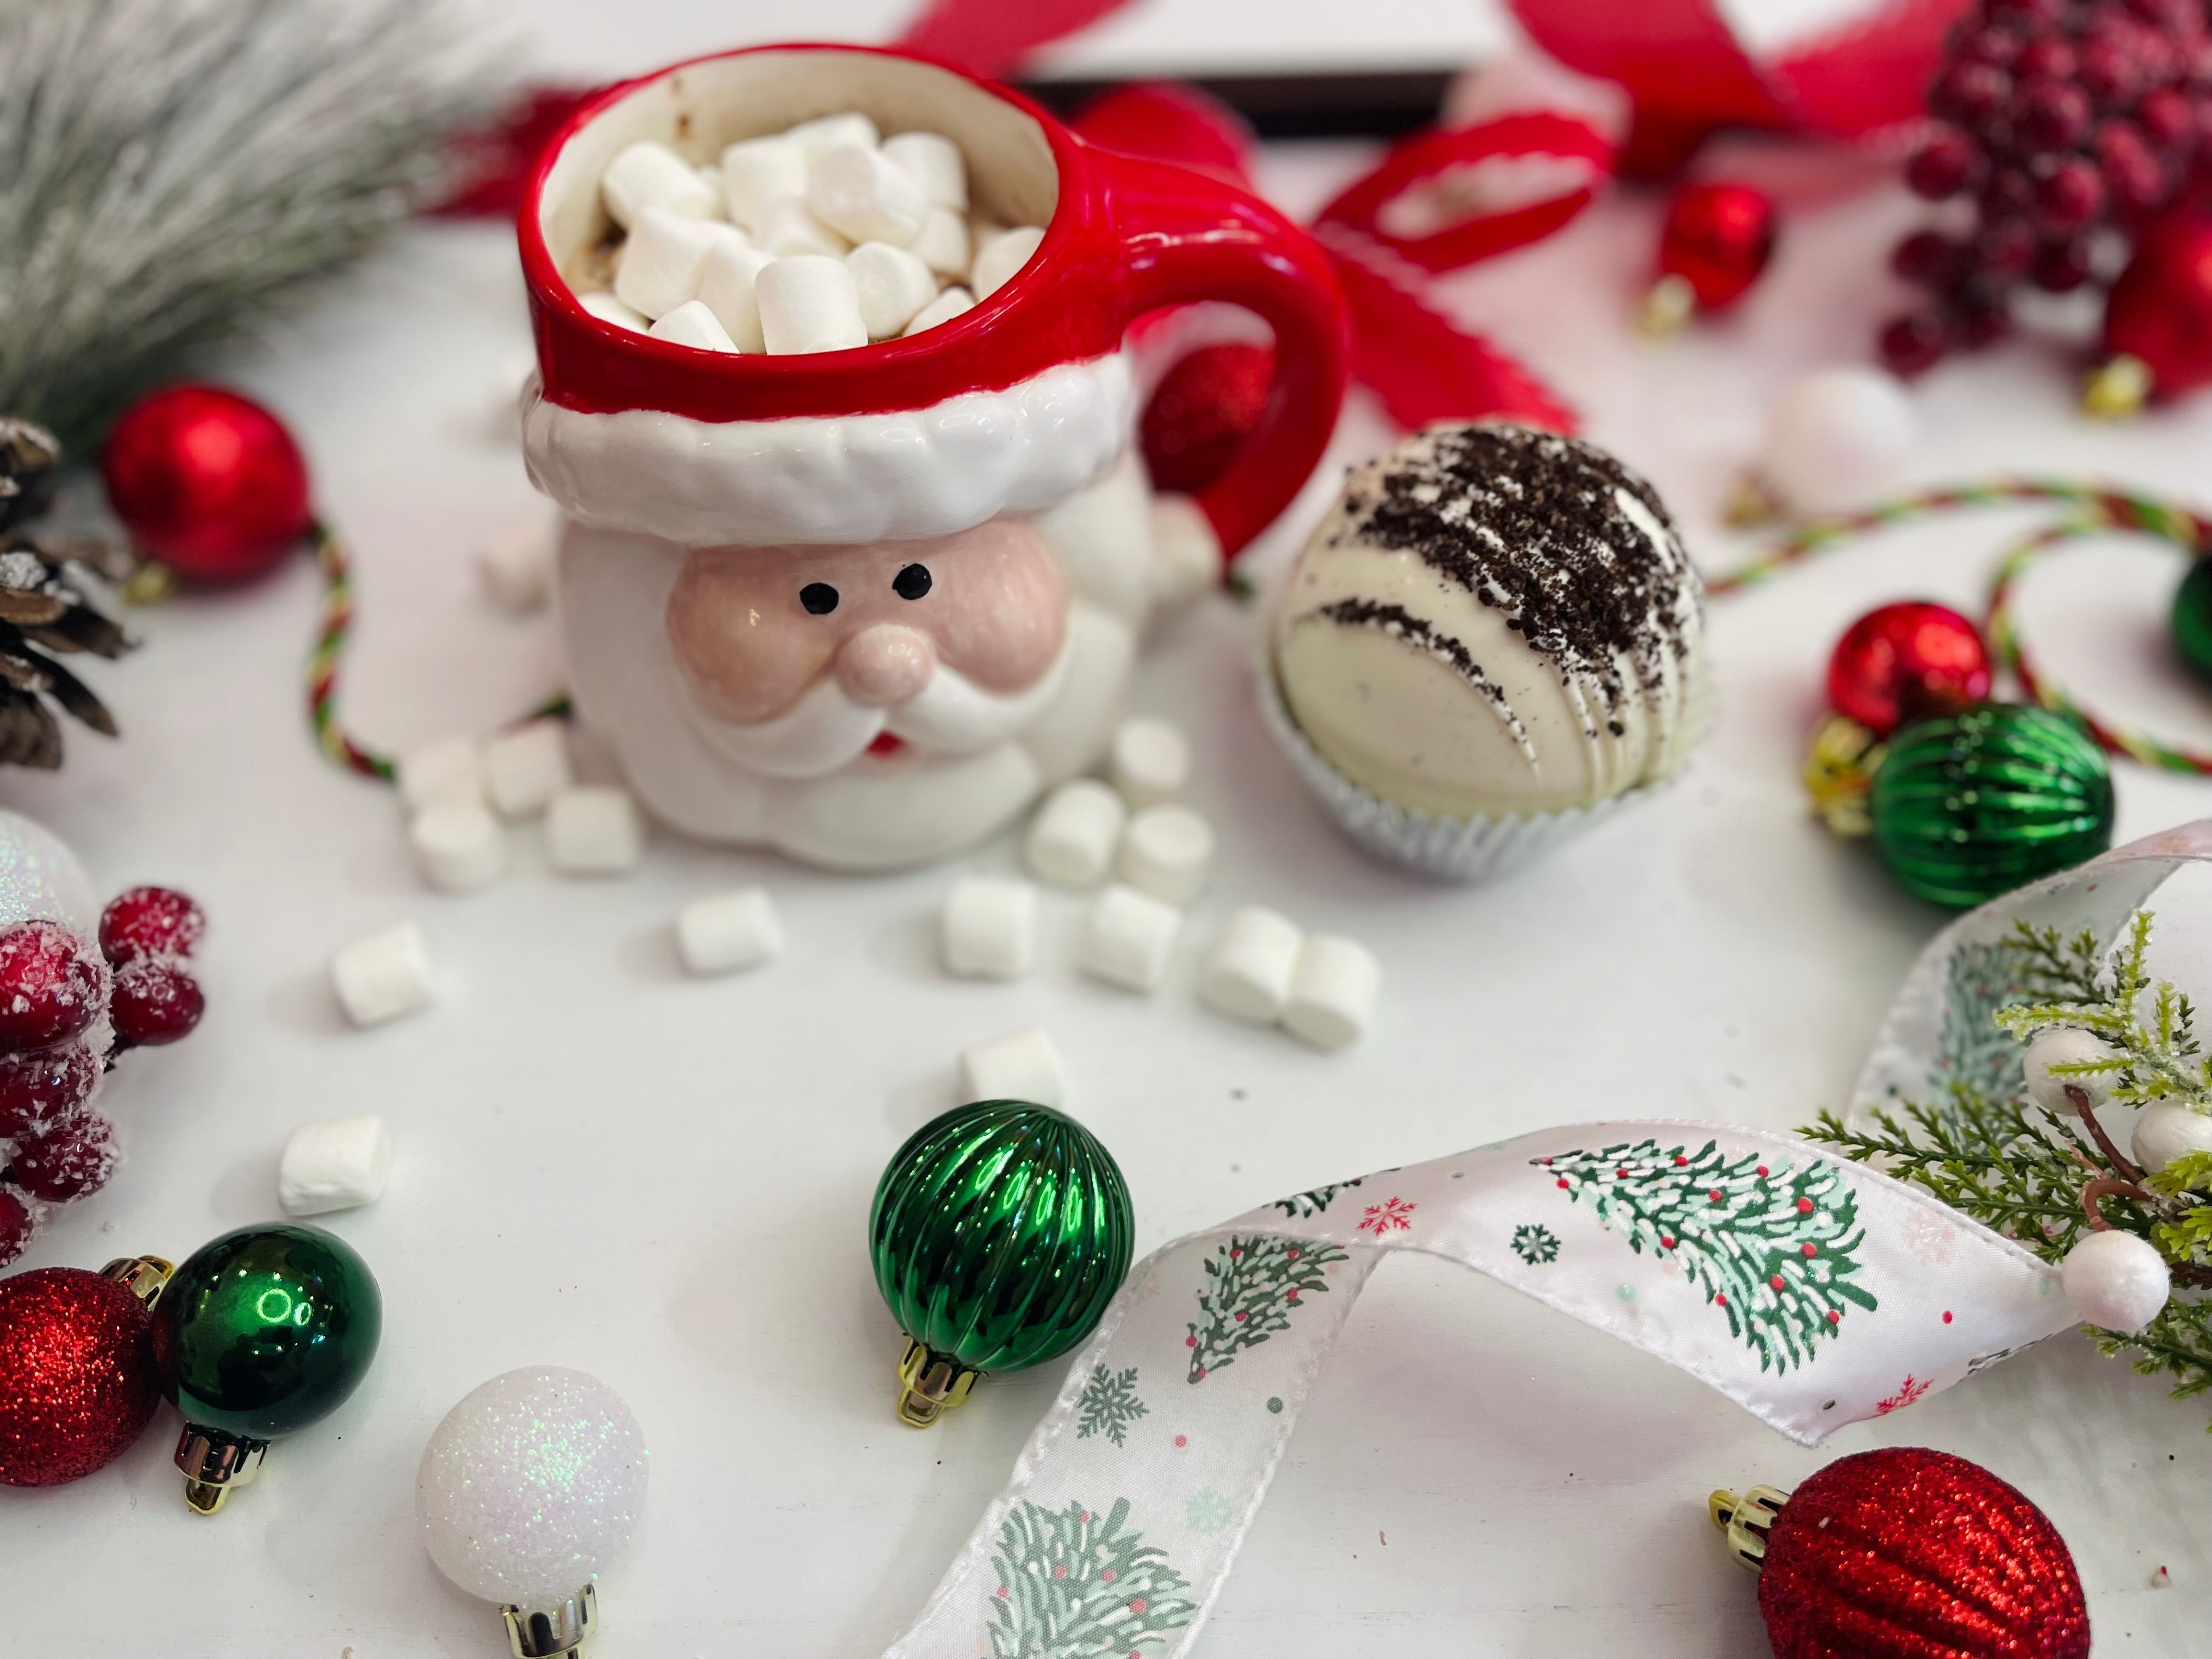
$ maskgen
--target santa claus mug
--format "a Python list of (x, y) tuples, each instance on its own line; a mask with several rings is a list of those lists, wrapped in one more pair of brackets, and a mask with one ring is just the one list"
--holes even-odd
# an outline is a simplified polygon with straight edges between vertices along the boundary
[[(710, 840), (771, 847), (832, 868), (887, 868), (944, 855), (1003, 826), (1048, 786), (1093, 763), (1116, 714), (1155, 588), (1156, 527), (1181, 521), (1233, 553), (1280, 512), (1308, 475), (1330, 435), (1346, 374), (1343, 304), (1323, 254), (1283, 215), (1222, 182), (1091, 148), (1015, 94), (896, 52), (787, 45), (696, 59), (613, 89), (580, 112), (548, 147), (526, 197), (519, 228), (540, 372), (525, 395), (524, 440), (531, 477), (566, 514), (558, 593), (578, 718), (608, 744), (647, 807), (678, 830)], [(849, 109), (869, 114), (884, 133), (927, 130), (956, 140), (967, 156), (975, 212), (1002, 224), (1044, 226), (1042, 244), (1022, 270), (962, 316), (915, 336), (831, 353), (779, 356), (699, 351), (593, 318), (575, 296), (605, 264), (613, 232), (598, 184), (625, 145), (653, 139), (704, 165), (733, 142)], [(1136, 412), (1122, 334), (1145, 312), (1200, 300), (1247, 306), (1274, 330), (1280, 367), (1267, 413), (1233, 467), (1189, 507), (1152, 502), (1129, 448)]]

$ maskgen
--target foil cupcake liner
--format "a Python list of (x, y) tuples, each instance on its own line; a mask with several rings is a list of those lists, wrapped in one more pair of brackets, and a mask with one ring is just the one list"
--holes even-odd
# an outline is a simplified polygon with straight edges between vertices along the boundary
[(1384, 801), (1344, 775), (1303, 735), (1283, 696), (1271, 661), (1263, 651), (1256, 666), (1264, 723), (1305, 782), (1344, 832), (1362, 848), (1387, 861), (1433, 878), (1463, 882), (1486, 880), (1527, 864), (1667, 786), (1672, 778), (1645, 783), (1586, 807), (1549, 812), (1463, 818), (1437, 815)]

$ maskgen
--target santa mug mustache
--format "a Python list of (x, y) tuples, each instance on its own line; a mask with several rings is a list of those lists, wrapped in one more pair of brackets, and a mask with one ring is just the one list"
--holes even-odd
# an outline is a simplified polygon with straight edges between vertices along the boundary
[[(581, 111), (548, 148), (525, 202), (519, 228), (541, 372), (524, 398), (525, 456), (533, 481), (568, 516), (556, 589), (578, 720), (609, 746), (647, 809), (678, 831), (852, 870), (890, 868), (946, 855), (1004, 827), (1051, 784), (1096, 763), (1117, 716), (1145, 623), (1160, 597), (1241, 548), (1294, 495), (1328, 441), (1345, 378), (1343, 306), (1323, 254), (1282, 215), (1224, 183), (1091, 148), (1018, 96), (922, 60), (862, 48), (791, 46), (723, 53), (619, 87)], [(915, 335), (847, 349), (784, 356), (706, 351), (632, 332), (584, 311), (568, 279), (605, 262), (615, 237), (598, 180), (625, 146), (651, 139), (703, 166), (732, 143), (847, 110), (867, 113), (884, 134), (936, 132), (959, 146), (979, 216), (1045, 231), (1029, 264), (963, 315)], [(1230, 470), (1197, 497), (1153, 497), (1130, 450), (1137, 409), (1123, 331), (1147, 311), (1209, 299), (1245, 305), (1272, 327), (1280, 367), (1267, 411)]]

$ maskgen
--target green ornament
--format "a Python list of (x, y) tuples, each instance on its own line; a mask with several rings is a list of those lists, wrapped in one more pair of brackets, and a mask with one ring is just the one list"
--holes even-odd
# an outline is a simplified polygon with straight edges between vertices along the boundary
[(219, 1510), (229, 1490), (252, 1479), (271, 1440), (318, 1422), (344, 1401), (363, 1379), (377, 1351), (381, 1328), (381, 1296), (362, 1257), (334, 1234), (300, 1224), (272, 1224), (238, 1229), (204, 1245), (177, 1270), (155, 1310), (155, 1342), (167, 1392), (185, 1421), (176, 1461), (185, 1474), (187, 1501), (202, 1514)]
[(2185, 663), (2199, 676), (2212, 680), (2212, 557), (2199, 557), (2193, 562), (2176, 592), (2170, 616), (2171, 634), (2176, 649)]
[(957, 1108), (922, 1127), (895, 1154), (878, 1184), (870, 1221), (871, 1251), (879, 1291), (910, 1340), (901, 1366), (901, 1420), (924, 1428), (964, 1400), (978, 1373), (1018, 1370), (1066, 1353), (1091, 1333), (1127, 1273), (1133, 1254), (1133, 1215), (1126, 1185), (1115, 1161), (1095, 1136), (1061, 1112), (1020, 1101), (991, 1101)]
[(1897, 733), (1872, 781), (1870, 805), (1875, 842), (1893, 874), (1911, 893), (1951, 908), (1968, 908), (2099, 854), (2110, 846), (2114, 818), (2113, 793), (2106, 757), (2077, 722), (2068, 717), (2031, 705), (1984, 703), (1956, 714), (1921, 721)]

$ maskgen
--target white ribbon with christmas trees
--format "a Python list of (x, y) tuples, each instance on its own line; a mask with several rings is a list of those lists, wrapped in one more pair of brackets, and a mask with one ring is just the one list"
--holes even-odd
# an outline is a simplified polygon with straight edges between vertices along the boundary
[[(1135, 1267), (994, 1503), (919, 1620), (884, 1659), (1173, 1659), (1189, 1651), (1265, 1495), (1310, 1387), (1368, 1275), (1390, 1252), (1413, 1250), (1464, 1263), (1682, 1368), (1801, 1443), (1910, 1404), (2079, 1321), (2050, 1266), (1918, 1190), (1790, 1136), (1671, 1121), (1617, 1121), (1555, 1129), (1303, 1193), (1167, 1245)], [(2156, 836), (1972, 914), (1938, 937), (1907, 981), (1858, 1091), (1862, 1105), (1937, 1087), (1963, 1063), (2018, 1066), (2016, 1055), (1977, 1048), (1989, 1019), (1974, 966), (2016, 917), (2093, 930), (2106, 940), (2176, 868), (2212, 855), (2212, 823)]]

